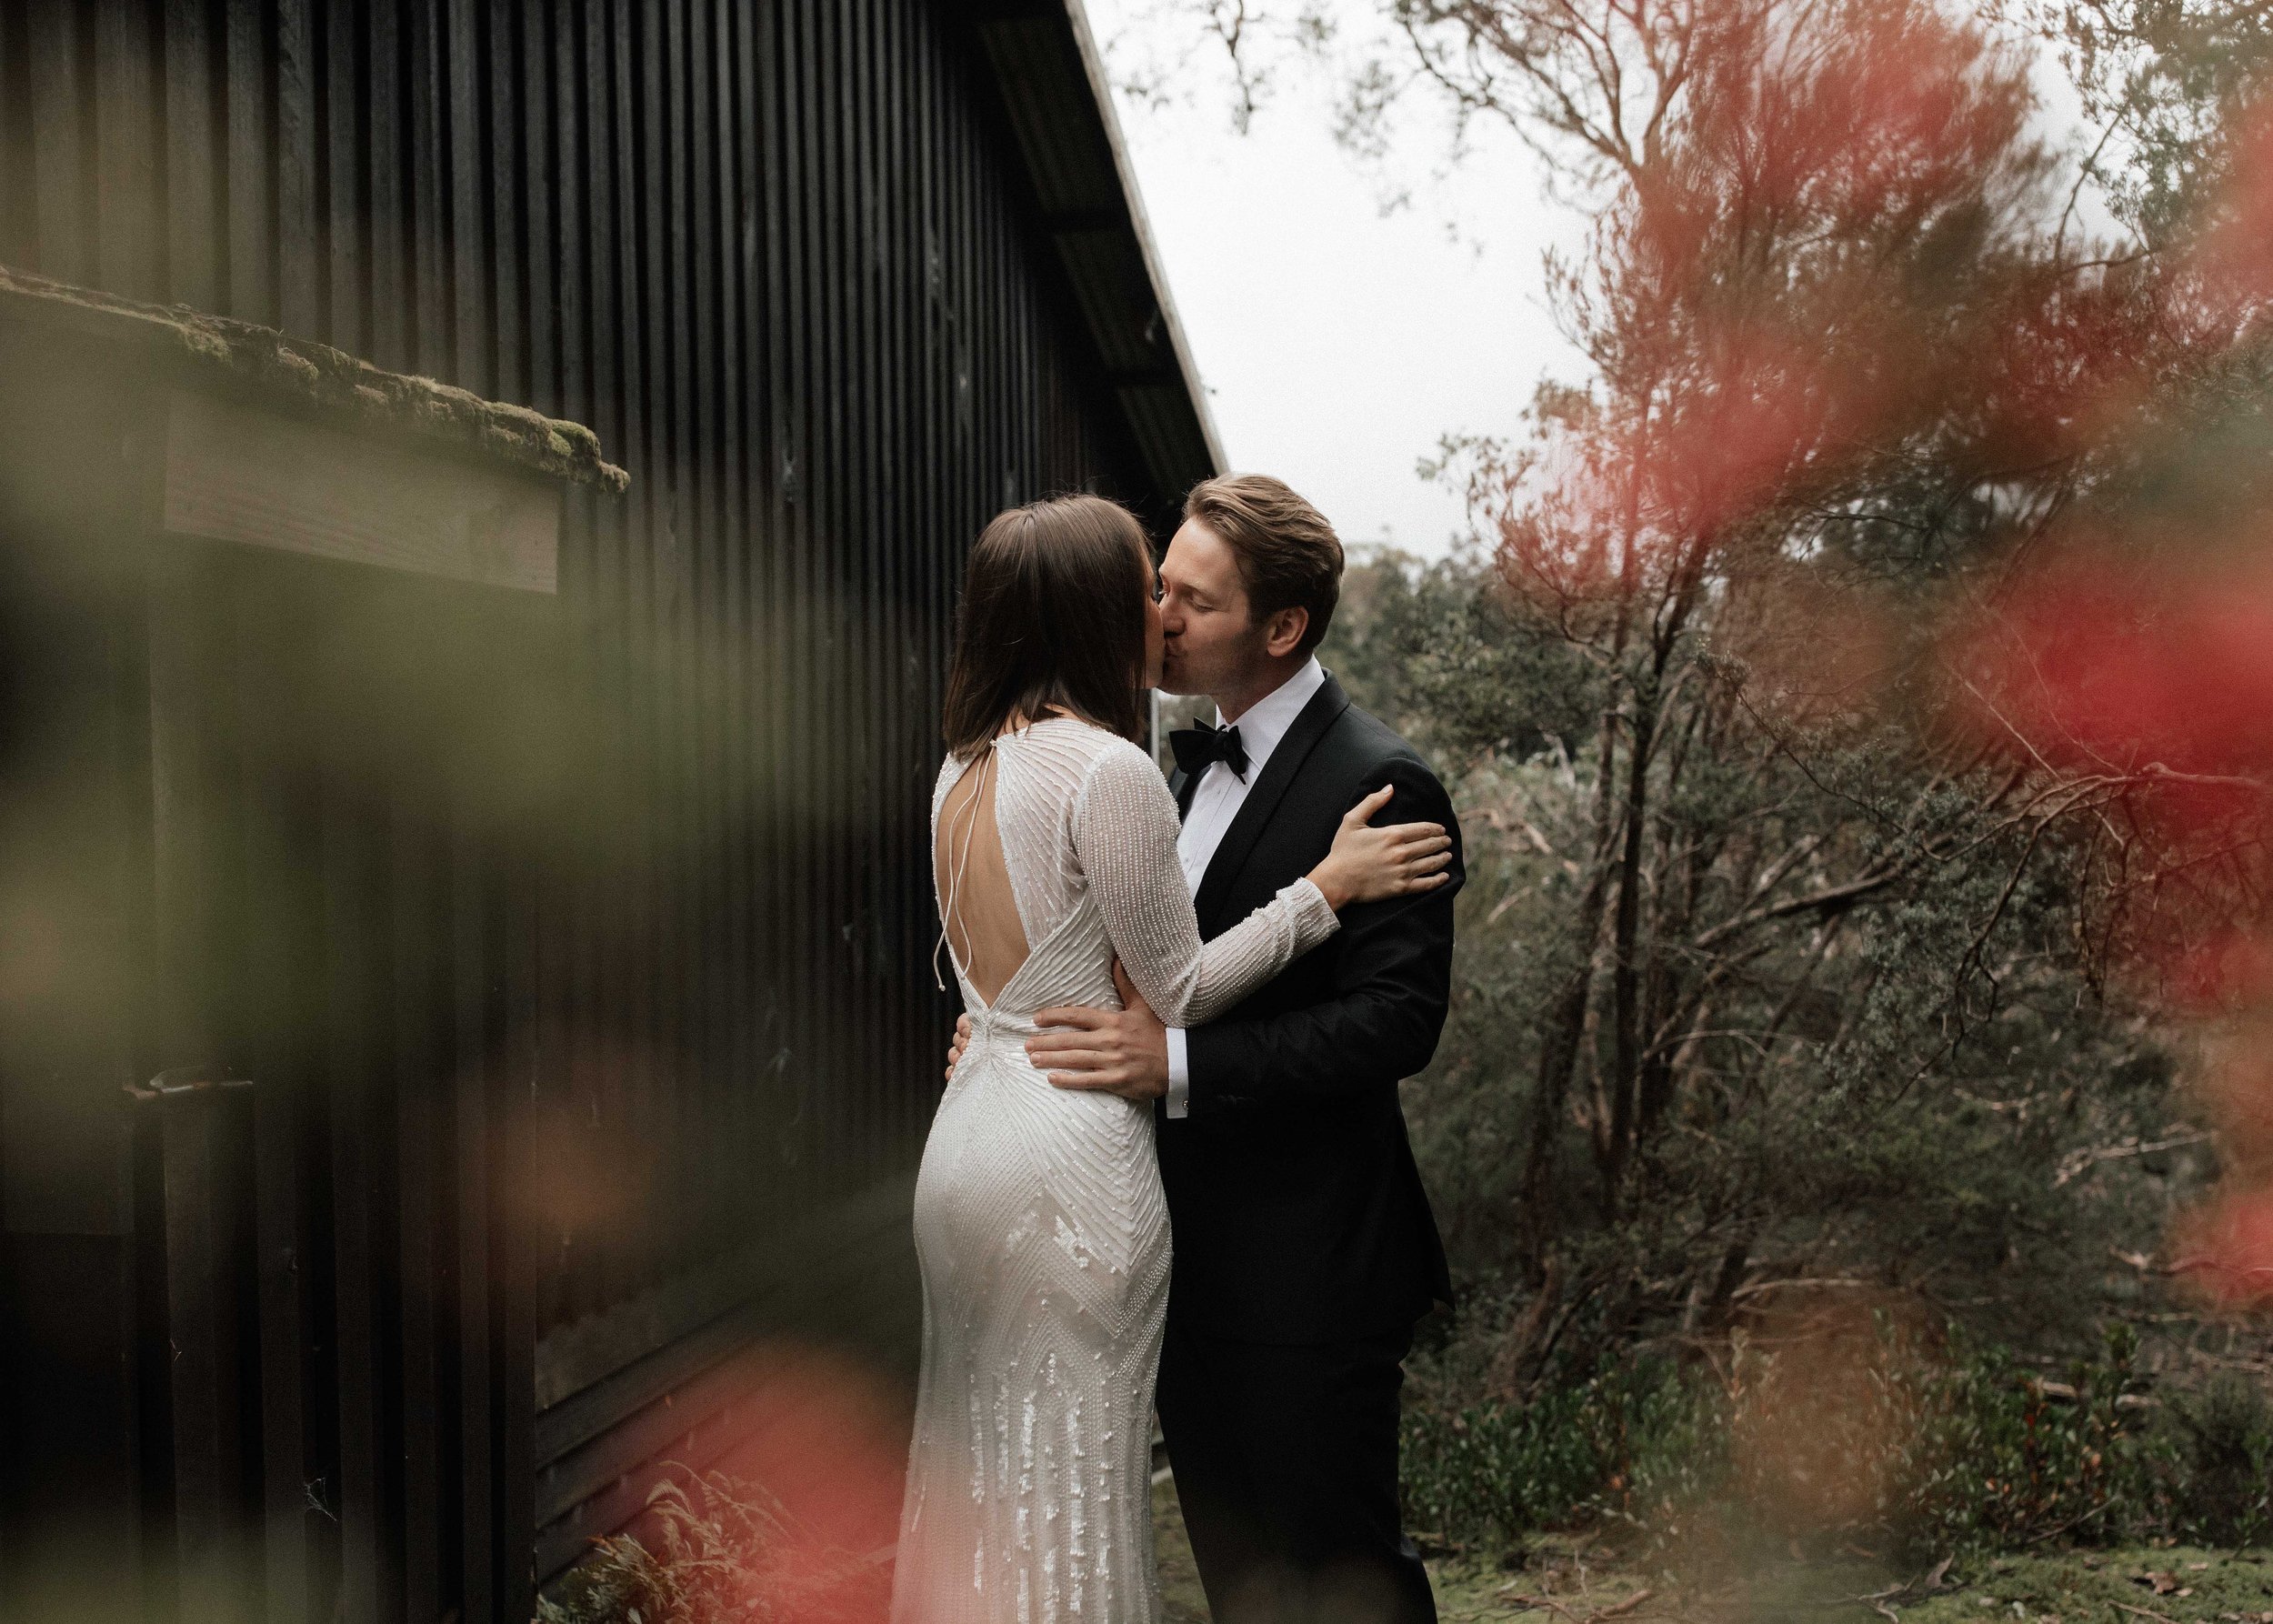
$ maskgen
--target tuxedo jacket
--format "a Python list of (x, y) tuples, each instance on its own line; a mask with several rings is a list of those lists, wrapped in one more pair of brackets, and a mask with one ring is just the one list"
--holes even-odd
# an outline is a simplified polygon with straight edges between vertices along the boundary
[[(1429, 893), (1346, 908), (1337, 932), (1230, 1011), (1187, 1032), (1188, 1116), (1158, 1119), (1158, 1158), (1174, 1232), (1170, 1319), (1181, 1333), (1286, 1344), (1337, 1341), (1407, 1327), (1450, 1291), (1441, 1240), (1412, 1154), (1397, 1088), (1430, 1060), (1447, 1015), (1454, 936), (1454, 896), (1464, 879), (1457, 820), (1443, 787), (1421, 757), (1390, 728), (1356, 706), (1329, 675), (1261, 768), (1208, 866), (1195, 900), (1202, 938), (1216, 937), (1313, 868), (1327, 854), (1344, 813), (1386, 783), (1397, 792), (1374, 822), (1438, 821), (1453, 837), (1450, 880)], [(1180, 807), (1188, 805), (1190, 785), (1180, 771), (1169, 778)]]

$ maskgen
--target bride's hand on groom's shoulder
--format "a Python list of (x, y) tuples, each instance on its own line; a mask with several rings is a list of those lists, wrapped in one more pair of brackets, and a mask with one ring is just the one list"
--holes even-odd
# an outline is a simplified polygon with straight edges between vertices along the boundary
[(1049, 1083), (1062, 1088), (1111, 1092), (1142, 1103), (1164, 1097), (1168, 1083), (1166, 1028), (1132, 984), (1116, 959), (1113, 972), (1125, 1008), (1116, 1011), (1077, 1007), (1049, 1007), (1036, 1014), (1035, 1024), (1044, 1029), (1024, 1045), (1032, 1065), (1046, 1073)]

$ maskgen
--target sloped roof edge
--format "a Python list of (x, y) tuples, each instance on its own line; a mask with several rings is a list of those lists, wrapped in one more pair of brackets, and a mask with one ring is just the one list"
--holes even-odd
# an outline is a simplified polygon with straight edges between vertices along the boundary
[(1201, 377), (1175, 306), (1116, 113), (1106, 69), (1079, 0), (966, 0), (947, 8), (975, 36), (981, 70), (990, 75), (1039, 214), (1039, 226), (1055, 252), (1106, 375), (1103, 383), (1121, 415), (1163, 510), (1173, 514), (1188, 486), (1227, 467)]
[(1180, 320), (1118, 118), (1104, 62), (1087, 22), (1083, 0), (1065, 0), (1066, 9), (1113, 156), (1146, 267), (1190, 403), (1209, 453), (1211, 475), (1227, 471), (1228, 466), (1207, 397), (1205, 385)]

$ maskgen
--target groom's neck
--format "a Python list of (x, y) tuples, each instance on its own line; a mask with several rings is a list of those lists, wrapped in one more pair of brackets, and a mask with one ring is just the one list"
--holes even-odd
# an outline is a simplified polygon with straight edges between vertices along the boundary
[(1288, 681), (1307, 662), (1307, 653), (1276, 658), (1265, 656), (1239, 673), (1236, 683), (1210, 695), (1227, 724), (1236, 724), (1242, 714)]

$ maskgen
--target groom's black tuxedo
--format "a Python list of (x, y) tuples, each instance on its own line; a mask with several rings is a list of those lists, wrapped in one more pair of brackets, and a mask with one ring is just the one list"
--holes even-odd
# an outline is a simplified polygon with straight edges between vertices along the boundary
[[(1345, 811), (1385, 783), (1397, 791), (1375, 822), (1438, 821), (1454, 836), (1450, 882), (1425, 895), (1347, 908), (1337, 933), (1223, 1017), (1188, 1031), (1189, 1116), (1158, 1121), (1157, 1151), (1174, 1234), (1173, 1278), (1158, 1405), (1187, 1522), (1216, 1619), (1337, 1617), (1433, 1619), (1427, 1578), (1397, 1521), (1397, 1369), (1416, 1319), (1450, 1295), (1442, 1246), (1409, 1147), (1397, 1087), (1430, 1059), (1447, 1009), (1455, 894), (1463, 879), (1457, 823), (1444, 788), (1419, 756), (1387, 727), (1355, 706), (1329, 676), (1267, 757), (1213, 856), (1195, 900), (1203, 938), (1222, 933), (1324, 857)], [(1183, 807), (1191, 791), (1179, 772), (1169, 782)]]
[[(1327, 1341), (1408, 1327), (1450, 1290), (1439, 1237), (1409, 1147), (1397, 1086), (1428, 1063), (1446, 1017), (1454, 934), (1453, 896), (1462, 882), (1457, 821), (1441, 783), (1405, 740), (1356, 705), (1329, 676), (1274, 749), (1217, 847), (1195, 900), (1201, 937), (1212, 940), (1323, 859), (1348, 807), (1387, 783), (1398, 791), (1375, 822), (1438, 821), (1455, 837), (1451, 880), (1433, 893), (1347, 908), (1339, 931), (1223, 1017), (1188, 1032), (1189, 1117), (1159, 1122), (1158, 1154), (1176, 1240), (1170, 1315), (1219, 1335), (1276, 1344)], [(1180, 772), (1170, 779), (1181, 807), (1189, 797)]]

